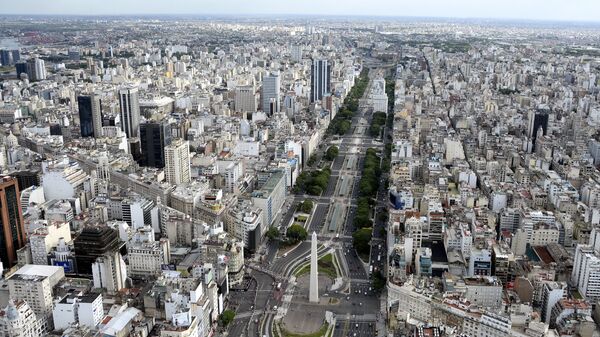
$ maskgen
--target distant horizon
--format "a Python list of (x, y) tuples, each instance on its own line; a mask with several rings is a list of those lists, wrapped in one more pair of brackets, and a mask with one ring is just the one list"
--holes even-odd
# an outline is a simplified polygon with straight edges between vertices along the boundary
[(72, 16), (91, 17), (98, 16), (111, 17), (134, 16), (215, 16), (241, 17), (245, 16), (258, 17), (287, 16), (343, 17), (457, 19), (472, 19), (491, 20), (600, 23), (600, 1), (592, 0), (577, 0), (575, 4), (560, 0), (509, 0), (497, 1), (475, 0), (423, 0), (418, 2), (399, 0), (346, 0), (342, 3), (323, 2), (318, 0), (304, 0), (297, 2), (274, 0), (227, 0), (223, 1), (207, 0), (105, 0), (101, 2), (96, 0), (84, 2), (77, 0), (21, 0), (3, 5), (0, 11), (0, 15), (21, 16)]
[(472, 16), (473, 17), (448, 16), (397, 15), (371, 14), (308, 14), (286, 13), (253, 13), (245, 14), (239, 13), (235, 14), (229, 13), (137, 13), (115, 14), (60, 14), (56, 13), (52, 14), (34, 14), (12, 13), (0, 13), (0, 17), (11, 17), (34, 18), (44, 17), (51, 18), (71, 17), (74, 18), (202, 18), (221, 18), (225, 17), (232, 18), (252, 18), (267, 19), (276, 16), (280, 18), (332, 18), (341, 19), (345, 18), (358, 19), (394, 19), (417, 20), (448, 21), (478, 21), (501, 22), (542, 23), (559, 23), (595, 25), (600, 25), (600, 20), (583, 20), (561, 19), (528, 18), (510, 17), (494, 17)]

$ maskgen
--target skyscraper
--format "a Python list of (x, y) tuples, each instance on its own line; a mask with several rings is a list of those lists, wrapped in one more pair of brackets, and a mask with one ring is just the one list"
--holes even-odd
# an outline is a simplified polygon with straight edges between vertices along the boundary
[(30, 81), (36, 81), (45, 80), (46, 78), (46, 71), (45, 64), (44, 60), (37, 58), (33, 58), (35, 59), (29, 59), (27, 62), (27, 71), (29, 78)]
[(20, 54), (19, 50), (10, 50), (2, 49), (4, 50), (0, 50), (0, 62), (3, 66), (7, 66), (12, 65), (19, 61), (20, 59)]
[(19, 79), (21, 78), (21, 74), (25, 74), (28, 75), (28, 63), (24, 62), (19, 62), (15, 64), (17, 79)]
[(16, 251), (21, 248), (26, 244), (26, 235), (23, 222), (22, 210), (20, 200), (20, 193), (16, 178), (5, 176), (0, 179), (0, 218), (2, 222), (2, 230), (0, 233), (0, 258), (5, 268), (13, 266), (17, 261)]
[(78, 103), (80, 122), (81, 137), (102, 137), (102, 111), (100, 98), (94, 95), (88, 96), (77, 96)]
[(119, 90), (119, 98), (121, 113), (121, 128), (126, 134), (128, 138), (134, 138), (139, 136), (140, 113), (139, 100), (139, 92), (137, 87), (124, 87)]
[(247, 113), (252, 113), (256, 112), (257, 108), (257, 98), (255, 93), (255, 89), (253, 85), (247, 85), (245, 86), (237, 86), (235, 94), (235, 107), (236, 111)]
[(535, 150), (536, 136), (539, 128), (541, 128), (543, 132), (543, 135), (547, 135), (548, 130), (549, 114), (550, 111), (545, 109), (538, 109), (537, 111), (531, 110), (528, 114), (528, 132), (527, 136), (532, 140), (533, 150)]
[(295, 62), (299, 62), (302, 60), (303, 52), (303, 46), (301, 45), (292, 45), (291, 48), (291, 60)]
[(148, 122), (140, 124), (141, 158), (140, 165), (146, 167), (165, 168), (165, 147), (171, 144), (171, 131), (170, 124), (165, 121), (155, 122)]
[(262, 110), (269, 115), (280, 111), (280, 79), (279, 72), (275, 72), (271, 74), (264, 77), (262, 86), (261, 97)]
[(36, 58), (30, 59), (25, 62), (18, 62), (15, 66), (16, 70), (17, 78), (20, 78), (21, 74), (25, 73), (30, 81), (37, 81), (46, 79), (46, 74), (45, 63), (43, 60)]
[(322, 60), (314, 59), (313, 60), (311, 71), (311, 102), (320, 101), (326, 93), (331, 93), (331, 65), (328, 60), (320, 59)]
[(107, 227), (93, 226), (85, 227), (78, 237), (74, 239), (74, 251), (76, 256), (77, 268), (77, 273), (81, 275), (93, 275), (92, 266), (99, 257), (119, 251), (124, 244), (124, 243), (119, 240), (118, 232), (117, 231)]
[(191, 181), (190, 171), (189, 143), (180, 139), (175, 139), (169, 146), (165, 147), (165, 175), (168, 182), (172, 184), (178, 184), (187, 183)]
[(5, 49), (1, 50), (0, 51), (0, 62), (2, 65), (3, 66), (8, 66), (14, 63), (13, 59), (12, 54), (9, 50), (3, 50)]

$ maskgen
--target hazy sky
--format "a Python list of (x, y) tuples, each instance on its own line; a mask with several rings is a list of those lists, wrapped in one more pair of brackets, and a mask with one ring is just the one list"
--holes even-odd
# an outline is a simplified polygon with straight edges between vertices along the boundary
[(0, 0), (0, 14), (82, 14), (86, 15), (123, 14), (309, 14), (354, 15), (413, 16), (449, 17), (510, 18), (544, 20), (592, 21), (600, 22), (600, 0), (448, 0), (279, 0), (11, 0)]

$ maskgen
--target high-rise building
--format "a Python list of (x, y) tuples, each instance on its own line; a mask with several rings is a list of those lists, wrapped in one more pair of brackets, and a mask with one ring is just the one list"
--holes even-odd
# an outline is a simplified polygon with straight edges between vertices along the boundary
[(331, 65), (328, 60), (320, 59), (314, 59), (312, 64), (311, 73), (311, 97), (310, 101), (313, 102), (322, 100), (324, 95), (331, 92)]
[(277, 170), (271, 173), (261, 188), (252, 192), (252, 200), (256, 206), (262, 209), (263, 217), (262, 221), (263, 229), (264, 230), (272, 225), (278, 213), (280, 212), (286, 197), (286, 178), (284, 170)]
[(141, 159), (139, 163), (142, 166), (147, 167), (164, 168), (165, 164), (165, 147), (171, 144), (171, 130), (170, 126), (166, 121), (154, 122), (148, 122), (140, 124)]
[(105, 289), (110, 294), (115, 294), (120, 290), (126, 287), (127, 272), (126, 265), (122, 256), (118, 250), (111, 250), (99, 256), (91, 266), (93, 279), (94, 288), (101, 289)]
[(15, 171), (11, 172), (9, 175), (17, 179), (19, 190), (21, 192), (26, 189), (32, 186), (40, 186), (40, 172), (35, 169), (27, 169), (29, 170)]
[(24, 74), (28, 75), (28, 63), (24, 62), (19, 62), (15, 64), (16, 71), (16, 75), (17, 79), (21, 79), (21, 75)]
[(536, 136), (539, 129), (541, 128), (543, 135), (547, 135), (548, 130), (549, 116), (550, 115), (548, 109), (539, 109), (535, 111), (531, 109), (528, 114), (528, 126), (527, 135), (531, 140), (533, 146), (533, 150), (535, 150)]
[(45, 266), (26, 264), (8, 278), (8, 286), (10, 297), (13, 299), (27, 302), (40, 320), (44, 330), (49, 329), (51, 330), (53, 325), (52, 314), (54, 295), (54, 288), (65, 276), (63, 268), (58, 266)]
[(45, 64), (44, 60), (37, 58), (32, 58), (34, 59), (29, 59), (27, 62), (27, 73), (30, 81), (36, 81), (45, 80), (46, 78), (46, 71)]
[(262, 110), (269, 115), (280, 111), (280, 79), (279, 72), (275, 72), (271, 74), (264, 77), (262, 85), (261, 98)]
[(119, 240), (118, 231), (106, 227), (90, 226), (83, 229), (79, 236), (74, 241), (74, 250), (76, 257), (78, 275), (92, 275), (92, 264), (95, 263), (98, 258), (112, 252), (119, 251), (124, 244)]
[(291, 60), (295, 62), (299, 62), (302, 60), (303, 52), (303, 46), (301, 45), (292, 45), (291, 48)]
[(0, 259), (5, 267), (10, 267), (16, 264), (17, 260), (16, 251), (21, 248), (26, 244), (26, 235), (23, 222), (22, 210), (20, 200), (20, 192), (18, 187), (17, 180), (12, 177), (5, 176), (0, 179), (0, 218), (2, 222), (2, 230), (0, 233)]
[(0, 63), (4, 66), (9, 66), (14, 64), (20, 60), (20, 51), (18, 50), (12, 50), (2, 49), (4, 50), (0, 50)]
[(261, 243), (262, 232), (262, 209), (252, 205), (248, 200), (240, 200), (237, 205), (229, 209), (229, 219), (227, 222), (227, 232), (243, 243), (244, 247), (254, 253)]
[(127, 138), (134, 138), (139, 136), (140, 115), (139, 98), (139, 88), (130, 86), (128, 87), (124, 87), (119, 90), (119, 98), (121, 113), (120, 120), (121, 128), (126, 134)]
[(254, 85), (247, 85), (245, 86), (237, 86), (235, 93), (235, 109), (240, 112), (247, 113), (252, 113), (256, 112), (257, 108), (257, 97), (255, 91)]
[(586, 299), (592, 301), (600, 300), (600, 231), (593, 229), (590, 234), (589, 244), (578, 244), (575, 251), (571, 281), (577, 287), (580, 294)]
[(542, 286), (542, 293), (541, 318), (544, 323), (549, 323), (552, 309), (557, 302), (567, 296), (567, 284), (564, 282), (544, 282)]
[(12, 53), (8, 50), (2, 49), (4, 50), (0, 50), (0, 64), (3, 66), (8, 66), (14, 64), (14, 59), (13, 61)]
[(175, 139), (169, 146), (165, 147), (165, 174), (167, 182), (174, 184), (178, 184), (187, 183), (191, 181), (190, 170), (189, 142), (179, 139)]
[(78, 102), (81, 136), (84, 137), (102, 137), (102, 110), (100, 98), (94, 95), (84, 95), (77, 98)]

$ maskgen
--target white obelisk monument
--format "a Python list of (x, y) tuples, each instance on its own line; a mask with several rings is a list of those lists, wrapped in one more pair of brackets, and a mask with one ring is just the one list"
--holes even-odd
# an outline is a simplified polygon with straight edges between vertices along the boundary
[(318, 241), (316, 232), (313, 232), (311, 240), (311, 249), (310, 272), (310, 276), (309, 299), (310, 302), (319, 302), (318, 285), (318, 270), (317, 249), (317, 245)]

